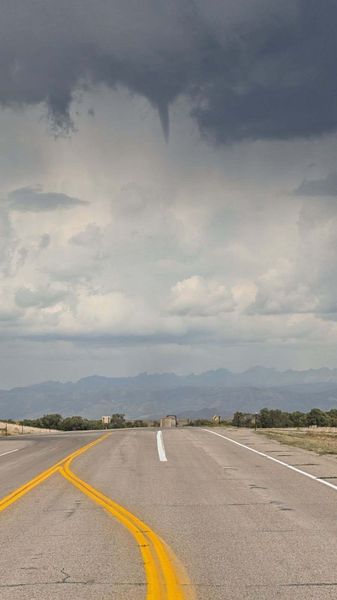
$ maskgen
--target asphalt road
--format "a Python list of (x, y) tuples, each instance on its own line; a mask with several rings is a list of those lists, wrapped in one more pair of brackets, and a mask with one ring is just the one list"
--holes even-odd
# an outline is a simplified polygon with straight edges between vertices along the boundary
[[(320, 457), (307, 451), (286, 447), (246, 430), (213, 430), (243, 445), (201, 429), (163, 430), (163, 445), (154, 430), (116, 430), (107, 438), (73, 459), (67, 479), (67, 468), (58, 470), (44, 481), (5, 507), (0, 513), (0, 600), (73, 600), (98, 600), (115, 599), (150, 600), (148, 582), (152, 572), (144, 567), (144, 553), (148, 549), (133, 530), (132, 514), (143, 520), (173, 551), (179, 562), (171, 561), (179, 575), (181, 598), (204, 600), (321, 600), (337, 598), (337, 459), (333, 457)], [(97, 432), (23, 438), (0, 439), (0, 498), (4, 497), (82, 446), (97, 439)], [(129, 511), (130, 520), (118, 513), (116, 519), (110, 498)], [(295, 466), (296, 471), (267, 458), (264, 454), (284, 463)], [(95, 490), (103, 492), (101, 504), (96, 501)], [(326, 487), (318, 477), (336, 487)], [(91, 485), (83, 491), (81, 481)], [(153, 594), (151, 600), (161, 600), (161, 596)], [(178, 598), (173, 591), (168, 600)], [(304, 471), (314, 478), (307, 477), (298, 471)]]

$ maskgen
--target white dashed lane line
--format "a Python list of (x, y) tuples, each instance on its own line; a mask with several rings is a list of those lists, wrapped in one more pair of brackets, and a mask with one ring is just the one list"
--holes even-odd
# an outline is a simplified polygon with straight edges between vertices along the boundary
[(162, 431), (161, 430), (157, 432), (157, 451), (158, 449), (159, 460), (162, 462), (167, 462), (167, 460), (164, 443)]
[(13, 453), (19, 450), (20, 449), (13, 449), (15, 450), (8, 451), (1, 454), (0, 453), (0, 457)]

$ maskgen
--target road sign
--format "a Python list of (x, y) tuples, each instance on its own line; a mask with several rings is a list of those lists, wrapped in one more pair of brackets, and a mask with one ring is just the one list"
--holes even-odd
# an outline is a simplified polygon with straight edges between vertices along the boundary
[(102, 418), (101, 419), (104, 426), (104, 428), (108, 428), (108, 426), (111, 421), (111, 416), (102, 416)]

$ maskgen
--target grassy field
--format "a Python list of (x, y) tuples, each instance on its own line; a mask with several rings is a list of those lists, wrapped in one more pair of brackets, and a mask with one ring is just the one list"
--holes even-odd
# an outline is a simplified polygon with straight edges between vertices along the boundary
[(285, 429), (266, 429), (264, 430), (259, 430), (257, 434), (264, 435), (269, 438), (280, 442), (280, 443), (313, 451), (319, 454), (337, 454), (337, 431), (332, 429), (330, 430), (319, 430), (305, 429), (301, 430)]

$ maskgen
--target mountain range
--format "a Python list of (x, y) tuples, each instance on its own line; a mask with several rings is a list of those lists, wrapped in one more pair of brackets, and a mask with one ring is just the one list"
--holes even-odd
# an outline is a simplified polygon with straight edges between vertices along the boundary
[(314, 407), (325, 409), (337, 407), (337, 369), (322, 368), (299, 371), (292, 370), (280, 371), (271, 368), (255, 367), (240, 373), (234, 373), (226, 369), (220, 369), (199, 374), (179, 375), (172, 373), (149, 374), (143, 373), (133, 377), (105, 377), (96, 375), (83, 378), (76, 382), (65, 382), (49, 381), (24, 387), (16, 387), (9, 390), (0, 390), (0, 418), (7, 419), (33, 418), (48, 413), (56, 412), (66, 416), (78, 414), (89, 418), (98, 418), (105, 414), (124, 413), (128, 419), (139, 418), (157, 418), (170, 412), (181, 417), (198, 418), (208, 418), (215, 414), (228, 417), (238, 410), (245, 412), (255, 412), (264, 407), (293, 411), (298, 410), (307, 411)]

